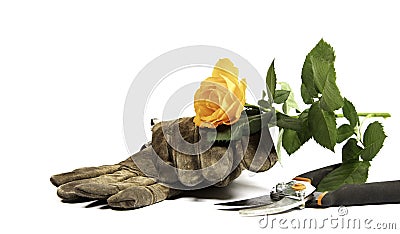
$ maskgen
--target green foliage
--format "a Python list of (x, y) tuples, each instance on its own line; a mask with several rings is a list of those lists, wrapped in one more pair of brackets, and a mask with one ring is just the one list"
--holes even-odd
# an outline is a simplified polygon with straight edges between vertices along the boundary
[(284, 103), (288, 98), (290, 96), (288, 95), (292, 92), (285, 90), (276, 90), (276, 92), (274, 97), (274, 101), (276, 104), (280, 104)]
[(321, 106), (324, 110), (329, 111), (333, 111), (338, 109), (343, 106), (343, 99), (338, 88), (336, 84), (336, 75), (334, 66), (333, 62), (328, 62), (317, 57), (311, 57), (311, 60), (314, 77), (314, 81), (318, 91), (321, 95), (320, 102), (321, 102)]
[(289, 116), (278, 112), (279, 113), (276, 113), (277, 122), (277, 126), (281, 127), (279, 128), (289, 129), (297, 131), (302, 131), (303, 127), (303, 122), (298, 118)]
[(298, 119), (301, 120), (302, 126), (302, 127), (300, 131), (297, 131), (297, 135), (298, 135), (302, 145), (310, 139), (311, 139), (312, 135), (312, 133), (309, 127), (309, 122), (308, 118), (309, 114), (309, 109), (305, 109), (299, 116)]
[(363, 160), (367, 161), (371, 161), (377, 154), (383, 146), (384, 141), (386, 137), (383, 127), (379, 122), (375, 121), (368, 126), (364, 134), (363, 141), (364, 149), (361, 153), (361, 156)]
[(263, 108), (267, 109), (271, 108), (271, 104), (270, 102), (263, 99), (262, 99), (258, 101), (258, 105)]
[(337, 131), (337, 143), (340, 143), (344, 141), (350, 137), (354, 134), (354, 128), (353, 128), (348, 124), (344, 124), (340, 126)]
[(289, 129), (284, 129), (282, 143), (284, 149), (285, 149), (288, 154), (291, 154), (298, 150), (301, 147), (302, 143), (296, 131)]
[(332, 191), (337, 189), (343, 185), (348, 184), (360, 184), (365, 183), (368, 177), (368, 170), (371, 164), (367, 161), (356, 161), (352, 162), (343, 163), (341, 166), (330, 173), (322, 179), (317, 188), (317, 190), (322, 192), (327, 191)]
[(272, 97), (275, 97), (276, 83), (276, 75), (274, 65), (274, 60), (273, 60), (268, 70), (266, 78), (267, 92), (268, 90)]
[(316, 88), (315, 81), (315, 77), (313, 69), (313, 64), (310, 58), (319, 59), (331, 63), (333, 63), (335, 59), (334, 51), (332, 47), (322, 39), (318, 43), (310, 52), (306, 57), (303, 66), (301, 78), (302, 78), (302, 83), (304, 87), (302, 93), (303, 100), (306, 104), (310, 104), (310, 98), (318, 98), (318, 92)]
[(327, 148), (333, 151), (336, 144), (337, 139), (336, 120), (335, 116), (333, 112), (326, 111), (322, 109), (318, 101), (311, 106), (308, 117), (309, 122), (309, 126), (313, 137), (317, 143), (318, 143), (322, 146)]
[(353, 127), (354, 127), (359, 124), (359, 118), (355, 108), (353, 104), (345, 98), (344, 101), (343, 110), (343, 114), (346, 119), (350, 122), (350, 126)]
[[(323, 179), (318, 186), (319, 191), (328, 191), (336, 189), (342, 185), (350, 183), (363, 183), (367, 180), (370, 161), (375, 157), (382, 147), (386, 136), (380, 123), (374, 122), (369, 125), (362, 135), (359, 116), (365, 116), (365, 113), (359, 114), (352, 103), (347, 99), (342, 97), (336, 82), (336, 74), (334, 65), (335, 55), (333, 48), (322, 39), (318, 43), (307, 55), (303, 65), (301, 76), (302, 82), (300, 91), (302, 99), (307, 108), (301, 112), (295, 100), (293, 92), (289, 84), (277, 81), (273, 60), (269, 68), (266, 79), (267, 92), (269, 91), (273, 100), (267, 99), (264, 91), (262, 98), (258, 103), (262, 108), (269, 110), (280, 104), (283, 112), (276, 112), (276, 124), (280, 128), (277, 149), (280, 155), (281, 145), (290, 156), (312, 137), (320, 145), (332, 151), (338, 143), (346, 142), (342, 149), (342, 165)], [(348, 122), (338, 127), (335, 120), (340, 117), (344, 117)], [(389, 117), (389, 113), (376, 113), (367, 116), (382, 117)], [(295, 116), (288, 115), (292, 108), (297, 112)], [(281, 86), (277, 91), (277, 84)], [(342, 111), (338, 115), (335, 111)]]
[[(289, 84), (285, 82), (279, 82), (280, 85), (282, 90), (285, 90), (289, 92), (289, 96), (288, 97), (283, 104), (282, 108), (284, 113), (289, 113), (290, 109), (294, 109), (297, 111), (299, 111), (299, 108), (297, 102), (295, 101), (294, 94)], [(280, 103), (274, 102), (278, 104)]]
[[(374, 158), (383, 146), (384, 141), (386, 137), (382, 125), (376, 121), (369, 125), (364, 133), (363, 141), (352, 138), (350, 138), (342, 148), (342, 166), (329, 173), (320, 183), (318, 187), (318, 191), (329, 191), (334, 190), (345, 184), (354, 183), (364, 183), (368, 177), (368, 169), (370, 165), (370, 161)], [(349, 137), (354, 134), (354, 129), (348, 124), (344, 124), (338, 129), (348, 129), (343, 131), (348, 133)], [(343, 115), (349, 120), (350, 124), (358, 124), (358, 118), (350, 117), (349, 112), (346, 111), (347, 113)], [(342, 136), (342, 139), (348, 138)], [(338, 134), (338, 139), (340, 138)]]
[(310, 95), (305, 85), (303, 83), (301, 86), (301, 95), (305, 104), (311, 104), (313, 103), (313, 99)]
[(342, 150), (342, 162), (345, 163), (351, 162), (355, 162), (359, 161), (359, 157), (363, 148), (362, 148), (357, 144), (357, 140), (351, 137), (343, 147)]

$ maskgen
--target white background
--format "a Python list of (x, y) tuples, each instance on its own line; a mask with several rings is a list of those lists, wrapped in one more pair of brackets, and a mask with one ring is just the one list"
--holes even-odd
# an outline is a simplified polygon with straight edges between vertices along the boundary
[[(400, 180), (398, 144), (400, 139), (398, 97), (400, 38), (398, 27), (400, 20), (396, 1), (270, 1), (252, 1), (246, 4), (242, 1), (198, 1), (190, 4), (186, 1), (144, 1), (140, 4), (129, 1), (71, 1), (0, 1), (0, 120), (1, 194), (1, 233), (33, 232), (80, 233), (131, 233), (164, 231), (181, 233), (228, 232), (269, 232), (258, 227), (258, 218), (242, 218), (236, 213), (218, 211), (213, 205), (218, 199), (231, 199), (255, 196), (267, 191), (268, 186), (306, 171), (340, 161), (340, 147), (335, 155), (311, 141), (295, 155), (283, 158), (283, 166), (277, 165), (270, 171), (254, 176), (245, 173), (229, 188), (206, 192), (196, 196), (163, 202), (143, 209), (122, 212), (97, 208), (84, 208), (87, 204), (62, 204), (56, 195), (56, 188), (49, 183), (50, 175), (71, 170), (78, 167), (115, 163), (127, 157), (122, 128), (123, 105), (129, 86), (139, 70), (154, 58), (170, 50), (184, 46), (202, 44), (224, 47), (244, 56), (263, 76), (274, 57), (278, 79), (291, 83), (300, 102), (299, 88), (301, 68), (306, 54), (322, 37), (335, 48), (337, 57), (336, 68), (338, 85), (343, 95), (352, 100), (359, 112), (391, 112), (392, 118), (383, 121), (388, 136), (383, 149), (372, 163), (369, 181)], [(398, 221), (400, 205), (381, 206), (349, 207), (349, 216), (363, 218), (374, 217), (380, 222)], [(336, 208), (322, 210), (304, 210), (278, 216), (292, 218), (309, 218), (337, 216)]]

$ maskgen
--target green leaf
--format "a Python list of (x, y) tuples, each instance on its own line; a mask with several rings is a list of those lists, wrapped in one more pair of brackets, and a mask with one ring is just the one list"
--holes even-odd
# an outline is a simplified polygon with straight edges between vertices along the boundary
[(384, 141), (387, 136), (386, 136), (382, 126), (379, 122), (375, 121), (368, 126), (364, 133), (363, 140), (364, 149), (361, 153), (361, 156), (363, 160), (367, 161), (371, 161), (376, 155), (379, 152), (383, 145)]
[[(305, 103), (310, 104), (310, 98), (318, 98), (318, 93), (314, 81), (314, 76), (311, 61), (311, 57), (322, 59), (322, 60), (333, 63), (335, 59), (334, 51), (332, 47), (322, 39), (318, 43), (309, 53), (306, 57), (303, 65), (301, 79), (302, 77), (302, 83), (304, 86), (302, 93), (302, 96)], [(305, 92), (306, 89), (309, 92)]]
[(288, 113), (292, 107), (294, 109), (299, 112), (299, 108), (297, 102), (295, 101), (294, 94), (289, 84), (285, 82), (279, 82), (280, 85), (282, 90), (290, 91), (290, 93), (287, 99), (284, 103), (283, 105), (283, 109), (284, 113)]
[(296, 151), (305, 143), (312, 137), (311, 131), (309, 130), (308, 123), (308, 115), (309, 109), (306, 109), (300, 114), (296, 120), (295, 124), (297, 130), (290, 129), (286, 128), (283, 134), (283, 146), (289, 155), (293, 154)]
[(338, 88), (336, 84), (336, 75), (334, 67), (333, 62), (326, 61), (321, 58), (311, 56), (310, 59), (311, 61), (315, 84), (318, 90), (322, 95), (320, 99), (321, 103), (321, 107), (327, 111), (333, 111), (342, 107), (343, 105), (343, 99)]
[(343, 147), (342, 150), (342, 162), (345, 163), (353, 162), (357, 162), (359, 161), (359, 157), (361, 153), (362, 149), (357, 143), (357, 140), (353, 138), (350, 138)]
[(303, 100), (305, 104), (311, 104), (313, 103), (313, 99), (309, 93), (305, 85), (303, 83), (301, 86), (301, 95)]
[(270, 102), (263, 99), (262, 99), (258, 101), (258, 105), (261, 107), (265, 108), (266, 109), (270, 109), (272, 107)]
[(274, 60), (273, 60), (268, 70), (266, 78), (267, 91), (269, 91), (270, 92), (272, 97), (276, 96), (275, 95), (276, 85), (276, 75), (274, 65)]
[(312, 134), (309, 128), (309, 124), (308, 119), (309, 109), (305, 109), (299, 116), (299, 120), (303, 121), (302, 122), (302, 129), (299, 131), (297, 131), (297, 134), (299, 138), (301, 143), (303, 144), (309, 140), (312, 136)]
[(303, 126), (303, 124), (301, 120), (297, 118), (291, 117), (289, 116), (278, 112), (277, 114), (276, 112), (277, 122), (277, 126), (284, 129), (289, 129), (297, 131), (301, 131)]
[(334, 113), (323, 110), (320, 106), (319, 102), (315, 102), (311, 107), (308, 116), (309, 125), (312, 134), (317, 143), (333, 151), (336, 144), (337, 136), (336, 123), (336, 119)]
[(342, 165), (330, 173), (325, 177), (321, 181), (318, 186), (317, 190), (321, 192), (328, 191), (332, 191), (337, 189), (346, 184), (360, 184), (365, 183), (368, 177), (368, 170), (371, 164), (367, 161), (357, 161), (359, 162), (354, 162), (342, 164)]
[(263, 89), (262, 94), (262, 99), (265, 99), (266, 95), (266, 93)]
[(289, 129), (285, 129), (283, 133), (283, 141), (282, 139), (283, 146), (287, 153), (290, 155), (294, 153), (296, 151), (301, 147), (302, 143), (299, 138), (296, 131)]
[(290, 110), (290, 109), (285, 102), (282, 107), (282, 111), (286, 114), (288, 114)]
[(344, 117), (350, 122), (350, 126), (355, 127), (358, 123), (359, 125), (359, 118), (355, 108), (353, 104), (345, 98), (344, 98), (343, 113)]
[(354, 134), (354, 128), (347, 124), (344, 124), (340, 126), (337, 131), (337, 143), (340, 143), (344, 141), (350, 137)]
[(277, 104), (281, 104), (285, 102), (288, 99), (289, 95), (291, 92), (286, 90), (276, 90), (274, 98), (274, 102)]

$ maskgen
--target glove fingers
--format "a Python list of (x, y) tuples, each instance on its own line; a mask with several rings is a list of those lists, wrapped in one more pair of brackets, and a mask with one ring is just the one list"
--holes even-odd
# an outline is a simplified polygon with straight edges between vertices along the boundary
[(202, 182), (204, 179), (200, 170), (199, 171), (200, 168), (198, 164), (199, 160), (197, 156), (193, 155), (189, 155), (183, 154), (179, 152), (174, 152), (173, 154), (176, 158), (176, 165), (178, 169), (178, 177), (180, 182), (185, 185), (191, 187), (196, 185)]
[(70, 172), (64, 173), (59, 174), (51, 176), (50, 180), (53, 185), (57, 186), (57, 187), (61, 185), (75, 180), (79, 180), (91, 178), (100, 176), (102, 175), (116, 172), (121, 166), (119, 165), (104, 165), (106, 166), (94, 167), (87, 167), (76, 169)]
[(163, 122), (156, 125), (152, 128), (153, 133), (152, 138), (152, 147), (157, 157), (154, 161), (156, 168), (156, 176), (160, 181), (168, 184), (172, 184), (178, 181), (177, 171), (173, 165), (173, 160), (169, 152), (170, 148), (166, 138), (169, 135), (164, 135), (163, 128), (168, 129), (169, 124), (173, 123), (173, 121), (166, 121), (168, 122)]
[[(243, 137), (242, 140), (243, 149), (246, 149), (242, 162), (245, 168), (253, 172), (260, 172), (265, 171), (272, 167), (276, 163), (277, 159), (277, 155), (273, 143), (272, 138), (268, 130), (262, 131), (263, 134), (257, 133), (248, 137)], [(261, 141), (264, 144), (260, 144)]]
[(81, 184), (90, 183), (110, 183), (119, 182), (127, 179), (131, 177), (136, 176), (136, 174), (129, 170), (121, 170), (110, 174), (102, 175), (94, 178), (71, 181), (60, 186), (57, 190), (57, 195), (61, 198), (67, 201), (72, 201), (81, 198), (75, 191), (75, 187)]
[(202, 173), (205, 179), (212, 182), (221, 181), (228, 176), (231, 171), (232, 166), (233, 162), (233, 152), (231, 148), (228, 148), (219, 146), (215, 146), (201, 154), (201, 167), (203, 168)]
[(75, 193), (74, 188), (76, 186), (80, 184), (80, 183), (84, 183), (89, 181), (89, 179), (84, 179), (80, 180), (77, 180), (70, 182), (64, 184), (57, 188), (57, 195), (65, 201), (68, 202), (72, 202), (83, 199)]
[(169, 188), (163, 185), (157, 183), (152, 185), (146, 186), (137, 186), (128, 188), (114, 195), (107, 199), (108, 204), (112, 207), (115, 208), (129, 209), (138, 208), (150, 205), (164, 200), (178, 193), (178, 191)]
[(75, 186), (74, 191), (78, 196), (93, 199), (102, 199), (104, 200), (117, 193), (128, 188), (138, 186), (146, 186), (151, 185), (156, 183), (156, 180), (152, 178), (138, 176), (136, 177), (132, 177), (120, 182), (112, 183), (85, 183)]
[(240, 166), (237, 166), (227, 177), (220, 182), (214, 185), (214, 186), (219, 187), (225, 187), (230, 184), (233, 180), (240, 176), (242, 169)]
[[(183, 118), (176, 122), (172, 122), (169, 128), (170, 131), (174, 130), (174, 132), (165, 134), (164, 137), (168, 139), (168, 143), (170, 144), (171, 148), (170, 153), (172, 161), (177, 168), (179, 181), (184, 185), (191, 187), (201, 183), (204, 179), (200, 171), (201, 167), (199, 157), (196, 149), (192, 144), (198, 141), (198, 134), (197, 129), (193, 122), (191, 118)], [(176, 131), (179, 131), (180, 134), (177, 134)]]
[(234, 147), (232, 147), (234, 156), (232, 166), (235, 167), (233, 171), (223, 180), (215, 185), (217, 187), (224, 187), (228, 185), (234, 180), (238, 177), (239, 177), (243, 169), (243, 167), (241, 163), (241, 161), (243, 158), (243, 151), (242, 144), (241, 140), (237, 141), (231, 141), (231, 144), (234, 144)]

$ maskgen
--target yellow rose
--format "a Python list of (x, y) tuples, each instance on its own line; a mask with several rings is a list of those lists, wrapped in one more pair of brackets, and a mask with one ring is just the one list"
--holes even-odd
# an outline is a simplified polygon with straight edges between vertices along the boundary
[(222, 124), (227, 125), (231, 125), (238, 121), (244, 108), (245, 100), (246, 81), (243, 78), (239, 83), (238, 76), (238, 70), (229, 59), (225, 58), (219, 60), (216, 64), (212, 73), (212, 76), (206, 79), (201, 83), (200, 87), (196, 92), (194, 96), (194, 107), (196, 115), (193, 121), (197, 126), (202, 127), (215, 128)]

